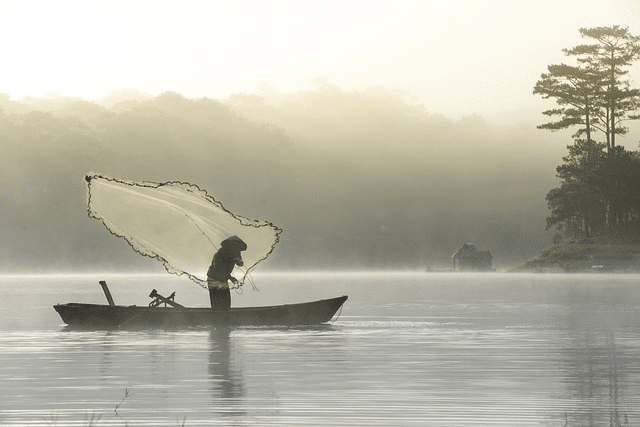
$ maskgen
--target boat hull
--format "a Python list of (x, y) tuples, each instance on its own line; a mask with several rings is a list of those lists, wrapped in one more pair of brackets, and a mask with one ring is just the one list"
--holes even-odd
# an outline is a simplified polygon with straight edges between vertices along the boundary
[(309, 325), (318, 324), (330, 321), (346, 300), (347, 295), (335, 298), (304, 303), (274, 306), (239, 308), (233, 308), (228, 311), (215, 311), (209, 308), (186, 308), (104, 305), (76, 303), (58, 304), (53, 307), (62, 318), (63, 322), (71, 326), (96, 327), (120, 327), (133, 326), (156, 327), (209, 326), (274, 326)]

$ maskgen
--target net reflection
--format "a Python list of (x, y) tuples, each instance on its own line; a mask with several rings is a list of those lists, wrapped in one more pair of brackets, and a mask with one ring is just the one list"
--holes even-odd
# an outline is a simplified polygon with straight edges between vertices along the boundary
[(242, 377), (241, 360), (241, 353), (234, 339), (232, 328), (222, 327), (210, 330), (209, 339), (209, 357), (208, 370), (212, 402), (212, 408), (215, 413), (232, 416), (247, 415), (243, 407), (243, 403), (246, 393)]

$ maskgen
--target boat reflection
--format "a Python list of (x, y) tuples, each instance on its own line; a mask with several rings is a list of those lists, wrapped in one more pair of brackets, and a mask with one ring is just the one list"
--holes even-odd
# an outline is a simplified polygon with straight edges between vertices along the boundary
[(243, 401), (246, 394), (242, 376), (241, 361), (241, 353), (233, 336), (234, 332), (233, 328), (227, 327), (219, 327), (211, 330), (209, 337), (209, 353), (208, 370), (212, 400), (212, 408), (214, 412), (221, 415), (234, 416), (247, 415), (243, 407)]

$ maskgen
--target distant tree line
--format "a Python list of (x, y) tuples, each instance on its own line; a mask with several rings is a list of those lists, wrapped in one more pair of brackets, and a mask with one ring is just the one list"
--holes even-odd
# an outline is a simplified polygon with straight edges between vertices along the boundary
[(556, 179), (548, 172), (562, 154), (561, 135), (545, 135), (519, 119), (528, 120), (530, 115), (501, 119), (510, 126), (494, 125), (475, 115), (456, 121), (426, 111), (426, 107), (409, 100), (404, 94), (382, 88), (352, 91), (326, 86), (298, 93), (254, 95), (237, 94), (226, 101), (203, 98), (190, 99), (169, 91), (154, 97), (133, 93), (95, 102), (72, 98), (25, 99), (18, 101), (0, 93), (0, 273), (63, 270), (144, 270), (162, 268), (157, 261), (134, 254), (123, 240), (111, 237), (98, 222), (87, 217), (84, 174), (90, 171), (126, 179), (162, 182), (177, 180), (197, 184), (235, 213), (252, 218), (268, 220), (284, 229), (281, 241), (264, 268), (283, 269), (395, 269), (451, 266), (451, 254), (466, 241), (491, 249), (497, 268), (522, 262), (549, 245), (550, 235), (543, 230), (547, 207), (541, 201)]
[[(632, 87), (626, 76), (630, 65), (640, 58), (640, 37), (630, 35), (628, 28), (612, 27), (583, 28), (579, 30), (582, 37), (593, 42), (562, 50), (567, 56), (575, 57), (577, 65), (548, 65), (548, 72), (542, 74), (533, 91), (545, 99), (554, 98), (559, 107), (542, 113), (557, 120), (537, 126), (552, 131), (576, 127), (573, 144), (568, 146), (569, 154), (563, 158), (564, 164), (557, 167), (557, 175), (561, 180), (560, 186), (552, 189), (546, 197), (551, 214), (547, 219), (547, 229), (557, 228), (556, 241), (565, 238), (574, 239), (612, 235), (620, 237), (640, 238), (640, 153), (617, 145), (616, 136), (629, 132), (624, 122), (640, 119), (640, 90)], [(603, 141), (597, 141), (596, 136), (604, 137)]]

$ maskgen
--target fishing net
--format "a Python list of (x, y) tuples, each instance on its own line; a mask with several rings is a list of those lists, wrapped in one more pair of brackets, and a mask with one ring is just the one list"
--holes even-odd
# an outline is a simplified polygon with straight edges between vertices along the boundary
[(90, 173), (85, 176), (88, 194), (88, 212), (90, 217), (100, 220), (113, 235), (124, 238), (137, 253), (160, 260), (169, 273), (188, 276), (192, 281), (206, 288), (207, 270), (222, 240), (234, 235), (240, 237), (249, 247), (242, 253), (244, 267), (235, 267), (233, 275), (240, 281), (236, 286), (242, 286), (251, 270), (270, 255), (279, 239), (281, 229), (268, 222), (249, 219), (230, 212), (219, 202), (195, 185), (182, 182), (155, 183), (151, 182), (134, 182)]

